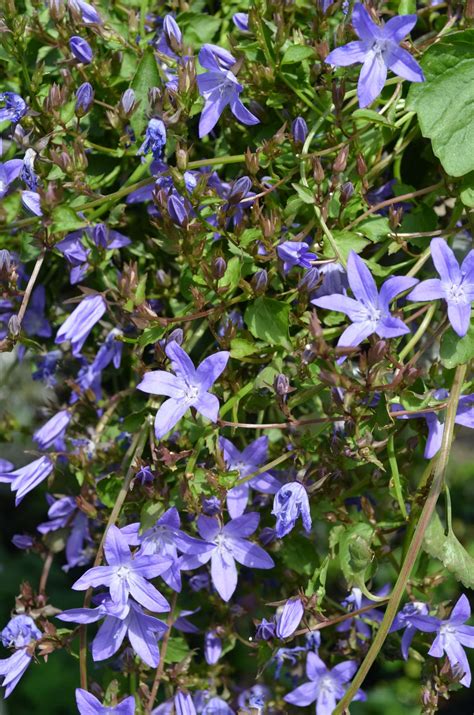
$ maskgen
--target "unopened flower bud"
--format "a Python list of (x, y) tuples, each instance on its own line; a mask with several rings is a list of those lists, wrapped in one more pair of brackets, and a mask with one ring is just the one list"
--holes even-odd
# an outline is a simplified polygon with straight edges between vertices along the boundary
[(71, 36), (69, 43), (70, 49), (75, 58), (80, 62), (84, 64), (88, 64), (92, 61), (93, 57), (93, 52), (91, 47), (87, 41), (79, 36)]
[(357, 172), (360, 177), (363, 177), (367, 172), (367, 168), (366, 163), (362, 154), (358, 154), (356, 158), (356, 160)]
[(256, 175), (258, 172), (260, 167), (259, 166), (258, 153), (252, 153), (248, 147), (245, 154), (245, 161), (246, 167), (248, 171), (251, 175)]
[(189, 218), (188, 211), (186, 207), (185, 200), (183, 197), (177, 194), (173, 194), (167, 199), (167, 204), (168, 212), (170, 216), (174, 223), (184, 227), (187, 225)]
[(305, 120), (301, 117), (297, 117), (292, 124), (292, 131), (293, 137), (296, 142), (300, 144), (304, 144), (308, 133), (308, 128)]
[(333, 81), (332, 86), (332, 97), (336, 112), (339, 113), (342, 108), (344, 100), (345, 93), (345, 89), (344, 82), (339, 82)]
[(304, 275), (298, 284), (298, 289), (303, 290), (309, 293), (315, 289), (318, 283), (320, 278), (319, 271), (316, 267), (312, 267), (306, 271)]
[(349, 152), (349, 148), (346, 144), (339, 152), (333, 164), (332, 170), (336, 173), (341, 173), (346, 169)]
[(397, 207), (393, 206), (389, 206), (389, 224), (392, 231), (396, 231), (400, 225), (402, 220), (404, 211), (401, 205)]
[(76, 97), (75, 112), (78, 117), (84, 116), (89, 110), (92, 104), (94, 97), (94, 91), (91, 84), (89, 82), (85, 82), (77, 89), (76, 93)]
[(352, 182), (345, 182), (341, 187), (340, 198), (342, 206), (346, 204), (350, 199), (354, 193), (354, 187)]
[(213, 260), (212, 265), (212, 271), (214, 278), (218, 279), (222, 278), (225, 273), (227, 266), (226, 262), (223, 257), (218, 256)]
[(123, 94), (120, 101), (120, 106), (125, 115), (130, 116), (135, 108), (135, 103), (136, 99), (134, 90), (132, 88), (128, 88)]
[(268, 275), (266, 269), (261, 269), (254, 274), (251, 281), (251, 285), (255, 294), (258, 295), (265, 293), (268, 283)]
[(17, 315), (12, 315), (8, 322), (8, 331), (9, 337), (14, 338), (18, 337), (20, 333), (21, 327), (19, 320)]
[(325, 173), (322, 165), (320, 159), (316, 157), (313, 164), (313, 175), (315, 180), (319, 185), (323, 181), (325, 177)]
[(252, 183), (249, 177), (243, 176), (236, 180), (233, 184), (229, 194), (228, 200), (230, 204), (234, 204), (238, 203), (246, 196), (251, 189)]
[(65, 8), (63, 0), (49, 0), (48, 2), (51, 19), (56, 22), (60, 21), (64, 16), (65, 12)]
[(0, 279), (9, 277), (12, 265), (12, 259), (10, 254), (8, 250), (2, 249), (0, 252)]
[(172, 284), (171, 283), (171, 279), (169, 275), (162, 269), (158, 269), (156, 272), (156, 278), (158, 285), (162, 286), (167, 287)]
[(275, 377), (273, 385), (275, 392), (278, 396), (282, 397), (288, 394), (291, 390), (290, 384), (288, 379), (286, 375), (280, 373)]
[(188, 156), (187, 152), (183, 149), (177, 149), (176, 152), (176, 162), (177, 168), (181, 171), (185, 171), (187, 167), (188, 161)]

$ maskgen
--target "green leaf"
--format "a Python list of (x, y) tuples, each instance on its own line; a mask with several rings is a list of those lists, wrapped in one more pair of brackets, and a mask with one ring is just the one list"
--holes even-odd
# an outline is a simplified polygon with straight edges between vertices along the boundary
[(333, 234), (334, 239), (340, 253), (346, 261), (351, 250), (358, 254), (362, 252), (363, 250), (370, 242), (369, 240), (350, 231), (344, 230), (339, 231), (335, 230)]
[(474, 208), (474, 170), (464, 177), (461, 184), (460, 197), (464, 205), (470, 208)]
[(141, 532), (147, 531), (149, 529), (154, 526), (158, 518), (160, 517), (164, 510), (164, 506), (161, 502), (151, 501), (147, 501), (141, 510), (140, 517), (140, 528)]
[(139, 106), (130, 119), (131, 126), (137, 136), (141, 135), (147, 123), (146, 113), (148, 108), (148, 92), (150, 88), (161, 85), (160, 75), (154, 54), (152, 48), (148, 47), (145, 51), (141, 59), (134, 77), (132, 81), (131, 86), (135, 93), (136, 99), (140, 101)]
[(287, 304), (265, 297), (260, 297), (245, 310), (245, 321), (252, 335), (270, 345), (280, 345), (288, 348), (289, 342), (288, 336), (290, 307)]
[(357, 109), (352, 113), (352, 117), (356, 119), (363, 120), (370, 123), (374, 123), (381, 124), (388, 127), (395, 129), (395, 126), (384, 116), (373, 110), (367, 109)]
[(221, 23), (220, 19), (210, 14), (205, 13), (187, 12), (183, 12), (179, 14), (179, 24), (184, 36), (185, 44), (195, 45), (199, 47), (206, 43), (210, 43), (219, 29)]
[(169, 639), (165, 659), (165, 663), (177, 663), (182, 661), (190, 652), (189, 647), (183, 637), (173, 637)]
[(306, 59), (314, 56), (314, 49), (308, 46), (302, 45), (291, 45), (285, 52), (281, 62), (282, 65), (288, 64), (299, 63)]
[(415, 14), (417, 9), (416, 4), (416, 0), (400, 0), (398, 7), (398, 14), (401, 15)]
[(236, 359), (243, 358), (250, 355), (260, 352), (263, 347), (261, 343), (256, 343), (245, 339), (239, 338), (234, 338), (231, 342), (231, 357)]
[(472, 149), (472, 138), (474, 131), (474, 56), (472, 50), (474, 43), (474, 30), (470, 29), (452, 34), (430, 47), (425, 54), (421, 62), (425, 77), (425, 82), (412, 84), (408, 95), (407, 108), (416, 112), (423, 136), (431, 139), (434, 154), (438, 157), (446, 172), (456, 178), (474, 170), (474, 153)]
[(371, 543), (374, 530), (371, 525), (364, 523), (359, 523), (345, 529), (339, 539), (339, 556), (341, 569), (350, 587), (355, 581), (359, 581), (362, 578), (373, 559), (373, 553), (371, 547)]
[(286, 567), (299, 574), (308, 576), (313, 575), (317, 567), (317, 558), (314, 546), (309, 540), (296, 534), (291, 541), (286, 539), (283, 550), (279, 553)]
[(309, 187), (305, 186), (301, 184), (293, 183), (292, 185), (295, 190), (302, 201), (307, 204), (315, 204), (315, 196)]
[(447, 369), (452, 369), (461, 364), (467, 363), (474, 358), (474, 325), (471, 324), (467, 334), (463, 338), (459, 338), (452, 328), (444, 334), (441, 342), (440, 351), (441, 362)]
[(112, 475), (97, 482), (97, 493), (100, 500), (107, 508), (113, 508), (123, 483), (123, 478)]
[(52, 213), (53, 223), (52, 228), (52, 232), (57, 233), (76, 230), (86, 225), (84, 219), (79, 218), (74, 210), (66, 206), (57, 206)]
[(424, 540), (423, 545), (424, 550), (431, 556), (441, 561), (447, 570), (459, 581), (467, 588), (474, 588), (474, 559), (466, 550), (458, 540), (451, 528), (448, 529), (447, 536), (439, 517), (435, 512), (427, 529)]
[(234, 256), (229, 260), (224, 274), (220, 280), (219, 278), (218, 285), (219, 289), (225, 289), (228, 291), (235, 289), (239, 282), (243, 263), (240, 256)]

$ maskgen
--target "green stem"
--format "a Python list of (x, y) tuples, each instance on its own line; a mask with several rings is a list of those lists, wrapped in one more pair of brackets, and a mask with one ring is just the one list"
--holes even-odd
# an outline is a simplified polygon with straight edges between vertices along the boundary
[(396, 495), (400, 510), (405, 520), (408, 520), (408, 515), (403, 497), (400, 479), (394, 444), (394, 435), (392, 434), (388, 440), (387, 449), (389, 463), (391, 470), (392, 478)]
[(340, 264), (345, 268), (348, 266), (346, 260), (341, 253), (334, 238), (327, 225), (323, 217), (320, 208), (314, 205), (314, 210), (318, 221), (334, 253), (337, 257)]
[(454, 421), (466, 371), (466, 365), (459, 365), (456, 370), (450, 396), (442, 442), (438, 459), (435, 466), (432, 484), (418, 523), (389, 602), (382, 622), (369, 650), (356, 675), (344, 696), (334, 710), (333, 715), (343, 715), (357, 693), (378, 655), (389, 632), (391, 626), (396, 615), (415, 562), (421, 549), (425, 533), (434, 511), (441, 491), (443, 487), (453, 437)]
[(435, 301), (429, 308), (416, 332), (412, 336), (408, 343), (400, 352), (399, 357), (400, 362), (403, 362), (403, 360), (413, 349), (426, 332), (427, 329), (436, 311), (437, 307), (437, 303)]
[[(134, 475), (135, 460), (140, 458), (145, 446), (150, 426), (148, 421), (135, 436), (127, 452), (123, 461), (126, 465), (128, 461), (128, 467), (123, 484), (117, 498), (109, 518), (98, 549), (96, 555), (93, 566), (99, 566), (102, 560), (107, 533), (110, 527), (115, 524), (117, 520), (130, 488), (131, 481)], [(87, 625), (81, 625), (79, 630), (80, 644), (79, 650), (80, 678), (81, 688), (87, 691)], [(93, 590), (89, 588), (86, 593), (83, 606), (85, 609), (89, 606)]]

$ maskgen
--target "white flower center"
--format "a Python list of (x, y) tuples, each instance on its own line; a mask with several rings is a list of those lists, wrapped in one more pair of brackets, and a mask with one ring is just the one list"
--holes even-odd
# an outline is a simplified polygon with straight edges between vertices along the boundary
[(374, 53), (379, 56), (383, 57), (387, 51), (389, 43), (385, 40), (380, 39), (374, 41), (371, 48)]
[(193, 402), (198, 396), (200, 391), (198, 386), (194, 385), (188, 385), (184, 396), (185, 401), (189, 404)]
[(466, 303), (466, 298), (464, 290), (461, 284), (453, 284), (448, 287), (446, 292), (448, 301), (453, 302), (457, 304), (461, 304)]
[(447, 636), (454, 635), (457, 633), (457, 629), (453, 626), (448, 623), (441, 626), (439, 631), (440, 635)]
[(329, 692), (333, 690), (333, 683), (332, 679), (330, 675), (325, 675), (320, 679), (319, 684), (319, 691), (321, 692), (325, 692), (323, 691)]
[(116, 575), (121, 579), (126, 579), (130, 574), (130, 568), (126, 566), (120, 566), (117, 570)]

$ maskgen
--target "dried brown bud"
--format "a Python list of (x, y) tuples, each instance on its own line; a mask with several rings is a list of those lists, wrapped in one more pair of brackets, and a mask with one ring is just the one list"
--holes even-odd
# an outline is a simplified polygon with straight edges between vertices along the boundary
[(346, 144), (339, 152), (333, 164), (332, 168), (335, 174), (342, 173), (345, 169), (347, 165), (347, 162), (349, 154), (349, 148)]
[(356, 160), (357, 172), (360, 177), (363, 177), (367, 172), (367, 168), (366, 163), (363, 156), (359, 153), (356, 158)]
[(313, 175), (315, 180), (319, 185), (323, 181), (325, 177), (325, 173), (322, 165), (320, 160), (317, 156), (313, 162)]

